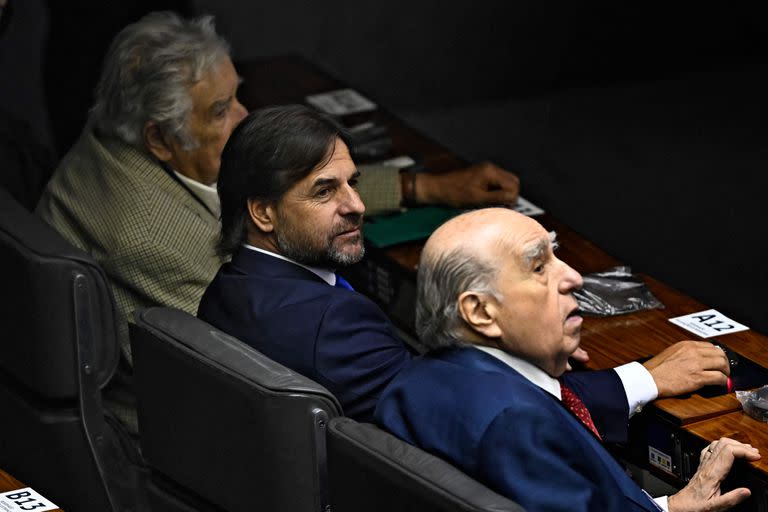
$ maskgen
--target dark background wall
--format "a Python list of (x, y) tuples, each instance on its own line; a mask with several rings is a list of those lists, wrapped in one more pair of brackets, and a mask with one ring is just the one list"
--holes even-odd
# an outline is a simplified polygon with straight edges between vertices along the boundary
[(349, 0), (309, 1), (170, 1), (120, 2), (16, 0), (30, 30), (14, 32), (45, 43), (39, 47), (0, 35), (0, 105), (26, 116), (42, 139), (48, 138), (63, 153), (81, 129), (102, 55), (113, 33), (148, 10), (165, 8), (216, 15), (218, 29), (231, 41), (236, 59), (299, 52), (471, 160), (490, 158), (521, 175), (524, 194), (639, 271), (650, 273), (740, 321), (768, 334), (765, 293), (768, 277), (763, 255), (766, 249), (762, 193), (767, 183), (765, 68), (768, 40), (762, 19), (748, 5), (682, 6), (650, 2), (629, 5), (613, 2), (491, 1), (420, 1), (354, 2)]
[(196, 9), (215, 14), (222, 31), (230, 38), (239, 59), (288, 52), (302, 53), (335, 74), (372, 93), (389, 107), (416, 107), (473, 102), (483, 98), (505, 98), (512, 95), (539, 94), (546, 90), (577, 85), (653, 78), (690, 70), (732, 67), (752, 57), (766, 55), (765, 25), (749, 10), (738, 7), (669, 6), (670, 2), (645, 2), (635, 7), (607, 1), (578, 2), (481, 0), (477, 2), (426, 0), (392, 0), (384, 2), (337, 0), (315, 2), (304, 0), (257, 2), (196, 0)]

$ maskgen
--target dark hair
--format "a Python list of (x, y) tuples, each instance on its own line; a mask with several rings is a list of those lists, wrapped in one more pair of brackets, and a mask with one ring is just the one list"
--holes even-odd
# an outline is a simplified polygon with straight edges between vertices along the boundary
[(348, 136), (342, 127), (333, 119), (310, 108), (300, 105), (288, 105), (261, 109), (251, 112), (234, 130), (223, 151), (218, 182), (218, 192), (221, 204), (221, 222), (222, 226), (218, 250), (224, 256), (231, 255), (246, 239), (246, 227), (249, 220), (246, 203), (250, 198), (277, 202), (290, 188), (328, 160), (336, 139), (339, 138), (348, 144)]

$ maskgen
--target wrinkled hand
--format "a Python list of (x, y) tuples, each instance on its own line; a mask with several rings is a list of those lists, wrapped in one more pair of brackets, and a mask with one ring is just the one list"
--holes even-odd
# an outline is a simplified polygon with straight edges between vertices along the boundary
[(418, 204), (443, 204), (454, 207), (464, 207), (490, 205), (514, 205), (518, 198), (520, 183), (517, 176), (490, 162), (483, 162), (444, 173), (420, 173), (416, 174), (415, 199)]
[(711, 343), (698, 341), (686, 340), (677, 343), (667, 348), (660, 353), (643, 364), (653, 378), (659, 391), (658, 398), (669, 397), (692, 392), (706, 385), (725, 385), (730, 371), (728, 360), (723, 350)]
[(715, 512), (729, 509), (748, 498), (751, 494), (748, 488), (737, 488), (722, 495), (720, 487), (722, 482), (728, 474), (735, 460), (740, 457), (750, 461), (761, 459), (759, 451), (748, 444), (744, 444), (729, 438), (722, 438), (715, 441), (702, 451), (699, 468), (685, 487), (668, 499), (668, 507), (670, 512), (691, 512), (696, 511)]

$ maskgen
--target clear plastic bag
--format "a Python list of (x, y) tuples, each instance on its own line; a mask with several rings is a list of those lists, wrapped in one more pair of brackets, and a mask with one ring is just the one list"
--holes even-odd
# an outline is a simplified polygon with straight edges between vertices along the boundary
[(768, 423), (768, 384), (758, 389), (750, 391), (735, 391), (736, 397), (742, 405), (743, 409), (748, 415), (757, 420)]
[(653, 295), (645, 283), (638, 277), (632, 274), (630, 266), (617, 266), (602, 272), (583, 275), (584, 284), (582, 288), (574, 293), (579, 305), (581, 312), (601, 316), (610, 316), (623, 314), (641, 310), (654, 309), (663, 309), (664, 305)]

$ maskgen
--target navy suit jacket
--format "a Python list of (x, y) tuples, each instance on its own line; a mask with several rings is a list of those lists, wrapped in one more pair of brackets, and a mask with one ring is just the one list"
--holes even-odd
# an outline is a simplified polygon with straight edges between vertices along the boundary
[[(370, 421), (378, 398), (387, 384), (411, 359), (411, 353), (396, 334), (390, 321), (377, 305), (361, 294), (329, 285), (315, 274), (293, 263), (242, 247), (234, 254), (232, 261), (223, 265), (203, 296), (198, 311), (199, 317), (225, 332), (252, 346), (272, 359), (325, 386), (339, 399), (346, 415), (361, 421)], [(566, 382), (585, 402), (604, 440), (618, 442), (627, 438), (628, 406), (621, 382), (613, 370), (597, 372), (576, 372), (567, 374)]]
[(223, 265), (204, 294), (198, 310), (198, 316), (216, 327), (250, 345), (270, 358), (323, 385), (337, 397), (346, 415), (361, 421), (371, 421), (376, 401), (386, 385), (411, 359), (411, 354), (396, 334), (393, 326), (381, 309), (365, 296), (356, 292), (331, 286), (310, 271), (293, 263), (242, 247), (234, 254), (232, 261)]
[(468, 474), (533, 511), (658, 511), (659, 507), (626, 474), (593, 434), (555, 398), (530, 382), (503, 362), (481, 351), (469, 347), (448, 350), (416, 359), (393, 380), (379, 400), (375, 414), (377, 423), (401, 438), (450, 462)]

